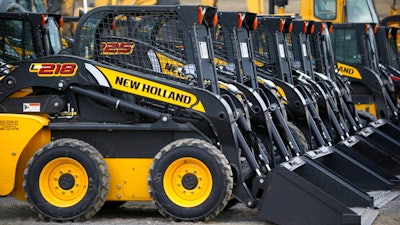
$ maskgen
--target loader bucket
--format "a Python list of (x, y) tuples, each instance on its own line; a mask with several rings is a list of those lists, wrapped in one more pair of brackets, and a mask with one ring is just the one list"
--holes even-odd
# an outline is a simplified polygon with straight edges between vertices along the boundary
[[(346, 149), (345, 145), (341, 145), (340, 148), (332, 147), (320, 147), (319, 149), (306, 152), (307, 156), (317, 161), (327, 167), (347, 180), (351, 181), (353, 183), (364, 190), (387, 190), (395, 188), (396, 185), (390, 181), (397, 181), (398, 179), (393, 175), (389, 173), (382, 171), (382, 168), (377, 165), (374, 165), (370, 162), (368, 166), (358, 160), (358, 156), (353, 153), (353, 158), (346, 154), (347, 152), (354, 151), (352, 148)], [(346, 150), (345, 153), (339, 149)]]
[[(358, 214), (356, 208), (356, 203), (369, 207), (372, 201), (360, 191), (343, 182), (338, 182), (331, 176), (327, 176), (322, 168), (312, 163), (310, 159), (303, 158), (304, 160), (300, 166), (291, 166), (290, 163), (285, 163), (278, 166), (267, 176), (267, 186), (259, 204), (260, 216), (264, 219), (277, 224), (372, 224), (379, 212), (368, 208), (363, 208)], [(337, 194), (342, 195), (342, 197), (338, 199)]]
[[(389, 173), (376, 164), (370, 161), (369, 162), (361, 156), (354, 154), (351, 156), (333, 147), (322, 147), (316, 150), (309, 151), (304, 155), (306, 155), (329, 169), (347, 181), (355, 185), (359, 188), (367, 192), (374, 200), (374, 207), (378, 209), (395, 198), (400, 194), (390, 191), (395, 188), (398, 184), (399, 179), (390, 173)], [(346, 149), (346, 147), (342, 146), (348, 152), (353, 152), (356, 150), (350, 149)], [(364, 164), (363, 161), (367, 161), (368, 165)]]
[[(400, 147), (400, 141), (399, 136), (400, 138), (400, 127), (389, 121), (384, 119), (380, 119), (376, 121), (369, 124), (368, 125), (373, 131), (380, 135), (379, 137), (382, 138), (381, 135), (386, 140), (395, 143), (398, 147), (394, 149), (396, 149)], [(375, 138), (373, 139), (383, 141), (382, 139), (378, 139), (374, 137), (371, 135), (368, 136), (371, 138)], [(396, 152), (398, 158), (400, 156), (400, 152), (394, 150), (394, 152)]]
[(399, 150), (400, 146), (400, 142), (399, 142), (388, 135), (378, 130), (374, 130), (373, 128), (369, 127), (367, 127), (362, 130), (359, 134), (360, 139), (362, 139), (367, 142), (371, 145), (376, 146), (376, 150), (377, 149), (375, 154), (379, 156), (379, 159), (385, 160), (383, 159), (387, 158), (393, 158), (396, 160), (400, 160), (400, 152)]
[[(335, 145), (336, 148), (342, 151), (348, 155), (355, 158), (359, 161), (371, 168), (377, 171), (376, 167), (381, 167), (381, 171), (386, 171), (387, 174), (393, 174), (385, 177), (395, 183), (399, 184), (399, 179), (393, 175), (398, 175), (400, 172), (400, 165), (398, 160), (392, 158), (392, 155), (387, 154), (390, 152), (384, 150), (390, 150), (387, 148), (380, 148), (377, 146), (382, 144), (383, 140), (379, 142), (375, 142), (367, 137), (359, 135), (351, 137), (347, 140)], [(399, 149), (396, 148), (391, 150), (395, 151)], [(361, 156), (366, 157), (363, 160)]]

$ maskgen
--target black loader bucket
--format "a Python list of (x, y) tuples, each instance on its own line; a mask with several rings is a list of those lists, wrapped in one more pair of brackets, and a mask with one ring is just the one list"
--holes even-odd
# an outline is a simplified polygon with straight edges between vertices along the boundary
[[(260, 213), (262, 218), (277, 224), (305, 224), (309, 225), (314, 224), (372, 224), (379, 212), (372, 209), (372, 198), (353, 186), (328, 172), (322, 167), (306, 158), (296, 158), (289, 162), (280, 164), (272, 172), (268, 174), (264, 193), (259, 204)], [(282, 216), (284, 211), (286, 216)]]
[(398, 186), (399, 179), (378, 165), (358, 154), (355, 150), (344, 145), (340, 145), (341, 148), (326, 146), (321, 147), (317, 149), (306, 152), (305, 155), (323, 165), (344, 179), (350, 182), (368, 193), (374, 200), (374, 207), (379, 208), (395, 198), (399, 195), (397, 192), (390, 191)]
[[(376, 142), (372, 140), (367, 138), (368, 136), (357, 135), (352, 137), (335, 145), (335, 149), (336, 148), (350, 156), (356, 159), (375, 171), (380, 171), (379, 173), (384, 176), (392, 182), (398, 185), (400, 184), (400, 180), (397, 176), (400, 174), (399, 159), (392, 156), (395, 154), (389, 154), (390, 152), (385, 149), (387, 151), (383, 151), (382, 148), (377, 147), (377, 145), (386, 144), (383, 139), (381, 142)], [(396, 151), (400, 150), (399, 148), (394, 148), (390, 150)], [(364, 133), (369, 131), (364, 129)], [(393, 152), (396, 153), (397, 157), (399, 153)]]
[(379, 119), (379, 120), (369, 123), (368, 126), (375, 134), (372, 134), (368, 135), (369, 139), (372, 139), (379, 142), (383, 142), (381, 144), (385, 146), (388, 144), (388, 149), (392, 148), (390, 152), (390, 154), (394, 157), (399, 160), (400, 158), (400, 151), (398, 150), (400, 147), (400, 127), (389, 121), (385, 119)]

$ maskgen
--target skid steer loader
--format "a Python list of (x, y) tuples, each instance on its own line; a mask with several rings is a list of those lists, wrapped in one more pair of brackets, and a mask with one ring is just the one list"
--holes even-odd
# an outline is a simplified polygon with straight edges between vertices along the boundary
[[(97, 7), (82, 17), (77, 28), (74, 51), (96, 61), (82, 57), (61, 55), (39, 58), (23, 64), (10, 73), (3, 75), (0, 81), (1, 129), (0, 155), (9, 163), (1, 165), (1, 196), (12, 194), (31, 203), (34, 210), (43, 217), (58, 221), (87, 220), (98, 211), (105, 201), (154, 201), (162, 214), (175, 220), (207, 220), (219, 214), (232, 196), (250, 207), (259, 208), (263, 217), (280, 224), (296, 223), (311, 224), (364, 224), (369, 222), (353, 211), (349, 206), (373, 207), (373, 201), (370, 196), (321, 167), (311, 164), (307, 158), (296, 158), (280, 164), (269, 170), (265, 163), (267, 158), (261, 159), (252, 152), (260, 153), (243, 130), (233, 104), (221, 95), (213, 63), (214, 58), (207, 26), (212, 26), (216, 20), (216, 9), (196, 6), (154, 7)], [(177, 57), (174, 64), (167, 68), (158, 67), (173, 74), (158, 73), (151, 67), (161, 64), (153, 47), (153, 53), (144, 40), (153, 42), (167, 53), (169, 49), (180, 52), (186, 64), (180, 64)], [(140, 52), (141, 48), (152, 61), (144, 67), (129, 63), (129, 55)], [(341, 192), (347, 204), (334, 198)], [(164, 38), (180, 37), (178, 42), (169, 42)], [(172, 17), (175, 22), (173, 27), (166, 26)], [(121, 27), (139, 29), (121, 29), (120, 22), (130, 25)], [(132, 68), (120, 68), (125, 64)], [(372, 209), (372, 221), (376, 214)], [(291, 216), (286, 215), (287, 210), (291, 211)], [(114, 62), (107, 61), (114, 56)], [(147, 59), (142, 56), (143, 64)]]
[(0, 12), (0, 22), (2, 25), (0, 28), (0, 59), (7, 63), (12, 68), (27, 61), (41, 57), (56, 54), (62, 50), (61, 38), (59, 30), (59, 26), (62, 26), (63, 21), (61, 16), (53, 15), (50, 16), (45, 14), (39, 13), (13, 12)]
[[(214, 49), (217, 49), (216, 53), (217, 63), (222, 75), (225, 71), (225, 76), (235, 80), (233, 83), (243, 80), (245, 84), (251, 86), (250, 80), (256, 80), (253, 61), (252, 46), (248, 32), (245, 28), (239, 29), (240, 25), (236, 24), (234, 18), (243, 18), (244, 21), (242, 26), (248, 29), (253, 29), (255, 16), (250, 14), (245, 14), (230, 12), (219, 12), (219, 21), (221, 25), (212, 35), (214, 38)], [(339, 151), (332, 148), (323, 147), (315, 150), (308, 151), (306, 155), (311, 158), (320, 162), (320, 163), (349, 181), (361, 187), (365, 190), (384, 190), (378, 198), (382, 205), (396, 197), (397, 193), (389, 194), (386, 191), (392, 189), (395, 185), (385, 186), (389, 183), (399, 181), (396, 177), (383, 171), (378, 165), (374, 165), (377, 171), (373, 171), (369, 168), (367, 169), (362, 165)], [(254, 92), (259, 92), (264, 97), (263, 100), (268, 103), (272, 102), (264, 95), (264, 91), (268, 91), (267, 88), (263, 87), (264, 83), (260, 80), (258, 88), (253, 85)], [(284, 123), (287, 121), (281, 121), (276, 117), (272, 116), (274, 124)], [(386, 178), (376, 175), (380, 171)], [(289, 146), (289, 140), (283, 141)], [(363, 176), (363, 178), (357, 179), (356, 176)], [(299, 152), (293, 152), (292, 155), (299, 154)], [(350, 171), (356, 171), (352, 176)], [(384, 200), (383, 195), (386, 195), (386, 199)], [(297, 137), (294, 142), (299, 141)], [(268, 109), (272, 109), (271, 104)], [(345, 173), (343, 168), (347, 168)], [(377, 195), (375, 191), (372, 195)], [(231, 66), (235, 66), (234, 70)], [(283, 133), (282, 137), (286, 136)], [(324, 154), (319, 153), (324, 152)]]
[(378, 54), (374, 37), (373, 28), (371, 24), (359, 23), (350, 23), (348, 24), (334, 24), (334, 28), (331, 37), (333, 48), (335, 53), (335, 57), (338, 63), (338, 69), (341, 74), (347, 77), (351, 83), (351, 88), (352, 98), (357, 110), (361, 110), (366, 111), (372, 114), (377, 118), (383, 118), (397, 123), (398, 117), (397, 99), (395, 98), (393, 85), (390, 79), (383, 75), (379, 69)]
[(400, 96), (400, 63), (398, 51), (397, 41), (397, 37), (400, 28), (396, 27), (380, 26), (376, 28), (375, 36), (379, 58), (380, 67), (381, 71), (387, 74), (391, 79), (393, 83), (395, 89), (395, 93), (397, 100), (397, 104), (399, 104)]
[[(43, 217), (58, 221), (87, 219), (99, 210), (105, 200), (124, 201), (155, 200), (162, 214), (177, 220), (207, 220), (218, 214), (223, 208), (230, 197), (233, 187), (233, 167), (235, 174), (235, 194), (240, 198), (251, 193), (242, 187), (246, 176), (240, 163), (239, 148), (249, 157), (253, 157), (240, 135), (226, 101), (202, 88), (169, 79), (163, 79), (158, 73), (148, 74), (114, 69), (103, 64), (77, 57), (61, 55), (41, 58), (22, 65), (9, 74), (2, 78), (2, 137), (12, 137), (9, 144), (2, 140), (2, 156), (10, 158), (10, 163), (1, 167), (2, 180), (8, 185), (2, 185), (1, 195), (13, 194), (21, 198), (26, 197), (35, 211)], [(198, 15), (208, 19), (198, 21), (197, 16), (188, 21), (193, 32), (200, 30), (212, 15), (213, 9), (205, 16), (206, 10), (202, 8)], [(176, 17), (179, 13), (197, 15), (198, 7), (185, 8), (178, 12), (163, 8), (158, 8), (158, 16), (167, 13)], [(16, 94), (19, 90), (32, 87), (30, 95)], [(89, 24), (94, 25), (96, 21), (89, 17)], [(203, 46), (203, 54), (208, 52), (207, 46)], [(146, 7), (134, 11), (140, 13)], [(180, 182), (172, 182), (180, 176)], [(107, 16), (111, 12), (103, 9)], [(225, 109), (210, 112), (221, 107)], [(209, 111), (213, 116), (205, 116)], [(24, 134), (15, 136), (15, 132)], [(154, 142), (154, 135), (159, 141)], [(118, 142), (118, 149), (113, 145)], [(216, 83), (209, 82), (210, 87)], [(236, 151), (229, 153), (229, 149)]]
[(311, 34), (313, 27), (313, 21), (294, 20), (292, 21), (293, 27), (292, 32), (288, 33), (288, 37), (290, 38), (289, 42), (289, 55), (292, 55), (291, 61), (292, 63), (292, 70), (294, 74), (294, 78), (296, 79), (296, 84), (305, 86), (309, 94), (315, 96), (315, 103), (322, 121), (327, 128), (328, 132), (332, 138), (333, 143), (336, 143), (349, 137), (350, 130), (335, 103), (335, 99), (324, 79), (317, 83), (311, 59), (311, 44), (309, 35)]
[[(313, 32), (305, 32), (310, 33), (311, 37), (309, 38), (313, 68), (316, 80), (324, 80), (326, 85), (328, 85), (330, 90), (335, 97), (337, 106), (343, 116), (346, 123), (349, 127), (351, 133), (355, 132), (364, 126), (361, 119), (358, 115), (353, 104), (349, 87), (347, 84), (347, 78), (337, 74), (336, 69), (334, 55), (330, 40), (330, 36), (329, 34), (332, 30), (332, 23), (327, 23), (314, 21), (312, 25), (315, 28), (307, 28), (307, 30), (313, 30)], [(310, 23), (306, 24), (309, 26)]]

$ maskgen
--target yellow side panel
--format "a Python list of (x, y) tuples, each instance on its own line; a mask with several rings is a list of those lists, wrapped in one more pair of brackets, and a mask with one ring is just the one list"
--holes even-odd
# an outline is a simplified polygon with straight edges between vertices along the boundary
[(133, 158), (106, 158), (105, 160), (108, 166), (109, 171), (110, 175), (110, 189), (107, 198), (108, 201), (151, 201), (151, 198), (148, 189), (147, 179), (151, 163), (152, 163), (153, 159)]
[(0, 114), (0, 159), (3, 161), (0, 164), (0, 196), (4, 196), (10, 194), (13, 189), (14, 189), (17, 164), (24, 149), (31, 140), (34, 135), (40, 131), (42, 127), (47, 125), (49, 121), (47, 118), (40, 116), (13, 114)]
[(24, 171), (29, 160), (33, 155), (36, 152), (46, 144), (48, 144), (51, 140), (51, 134), (50, 130), (46, 129), (41, 129), (33, 136), (22, 152), (17, 165), (15, 184), (14, 190), (11, 194), (16, 198), (20, 200), (25, 200), (25, 192), (23, 189), (23, 179)]
[(364, 111), (368, 112), (372, 114), (377, 118), (379, 118), (377, 113), (376, 106), (375, 104), (353, 104), (355, 105), (355, 109), (358, 110)]

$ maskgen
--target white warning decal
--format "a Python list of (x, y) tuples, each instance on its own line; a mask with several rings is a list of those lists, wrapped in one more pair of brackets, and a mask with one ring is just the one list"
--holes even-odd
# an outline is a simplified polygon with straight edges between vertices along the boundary
[(23, 112), (40, 112), (40, 103), (23, 103)]

